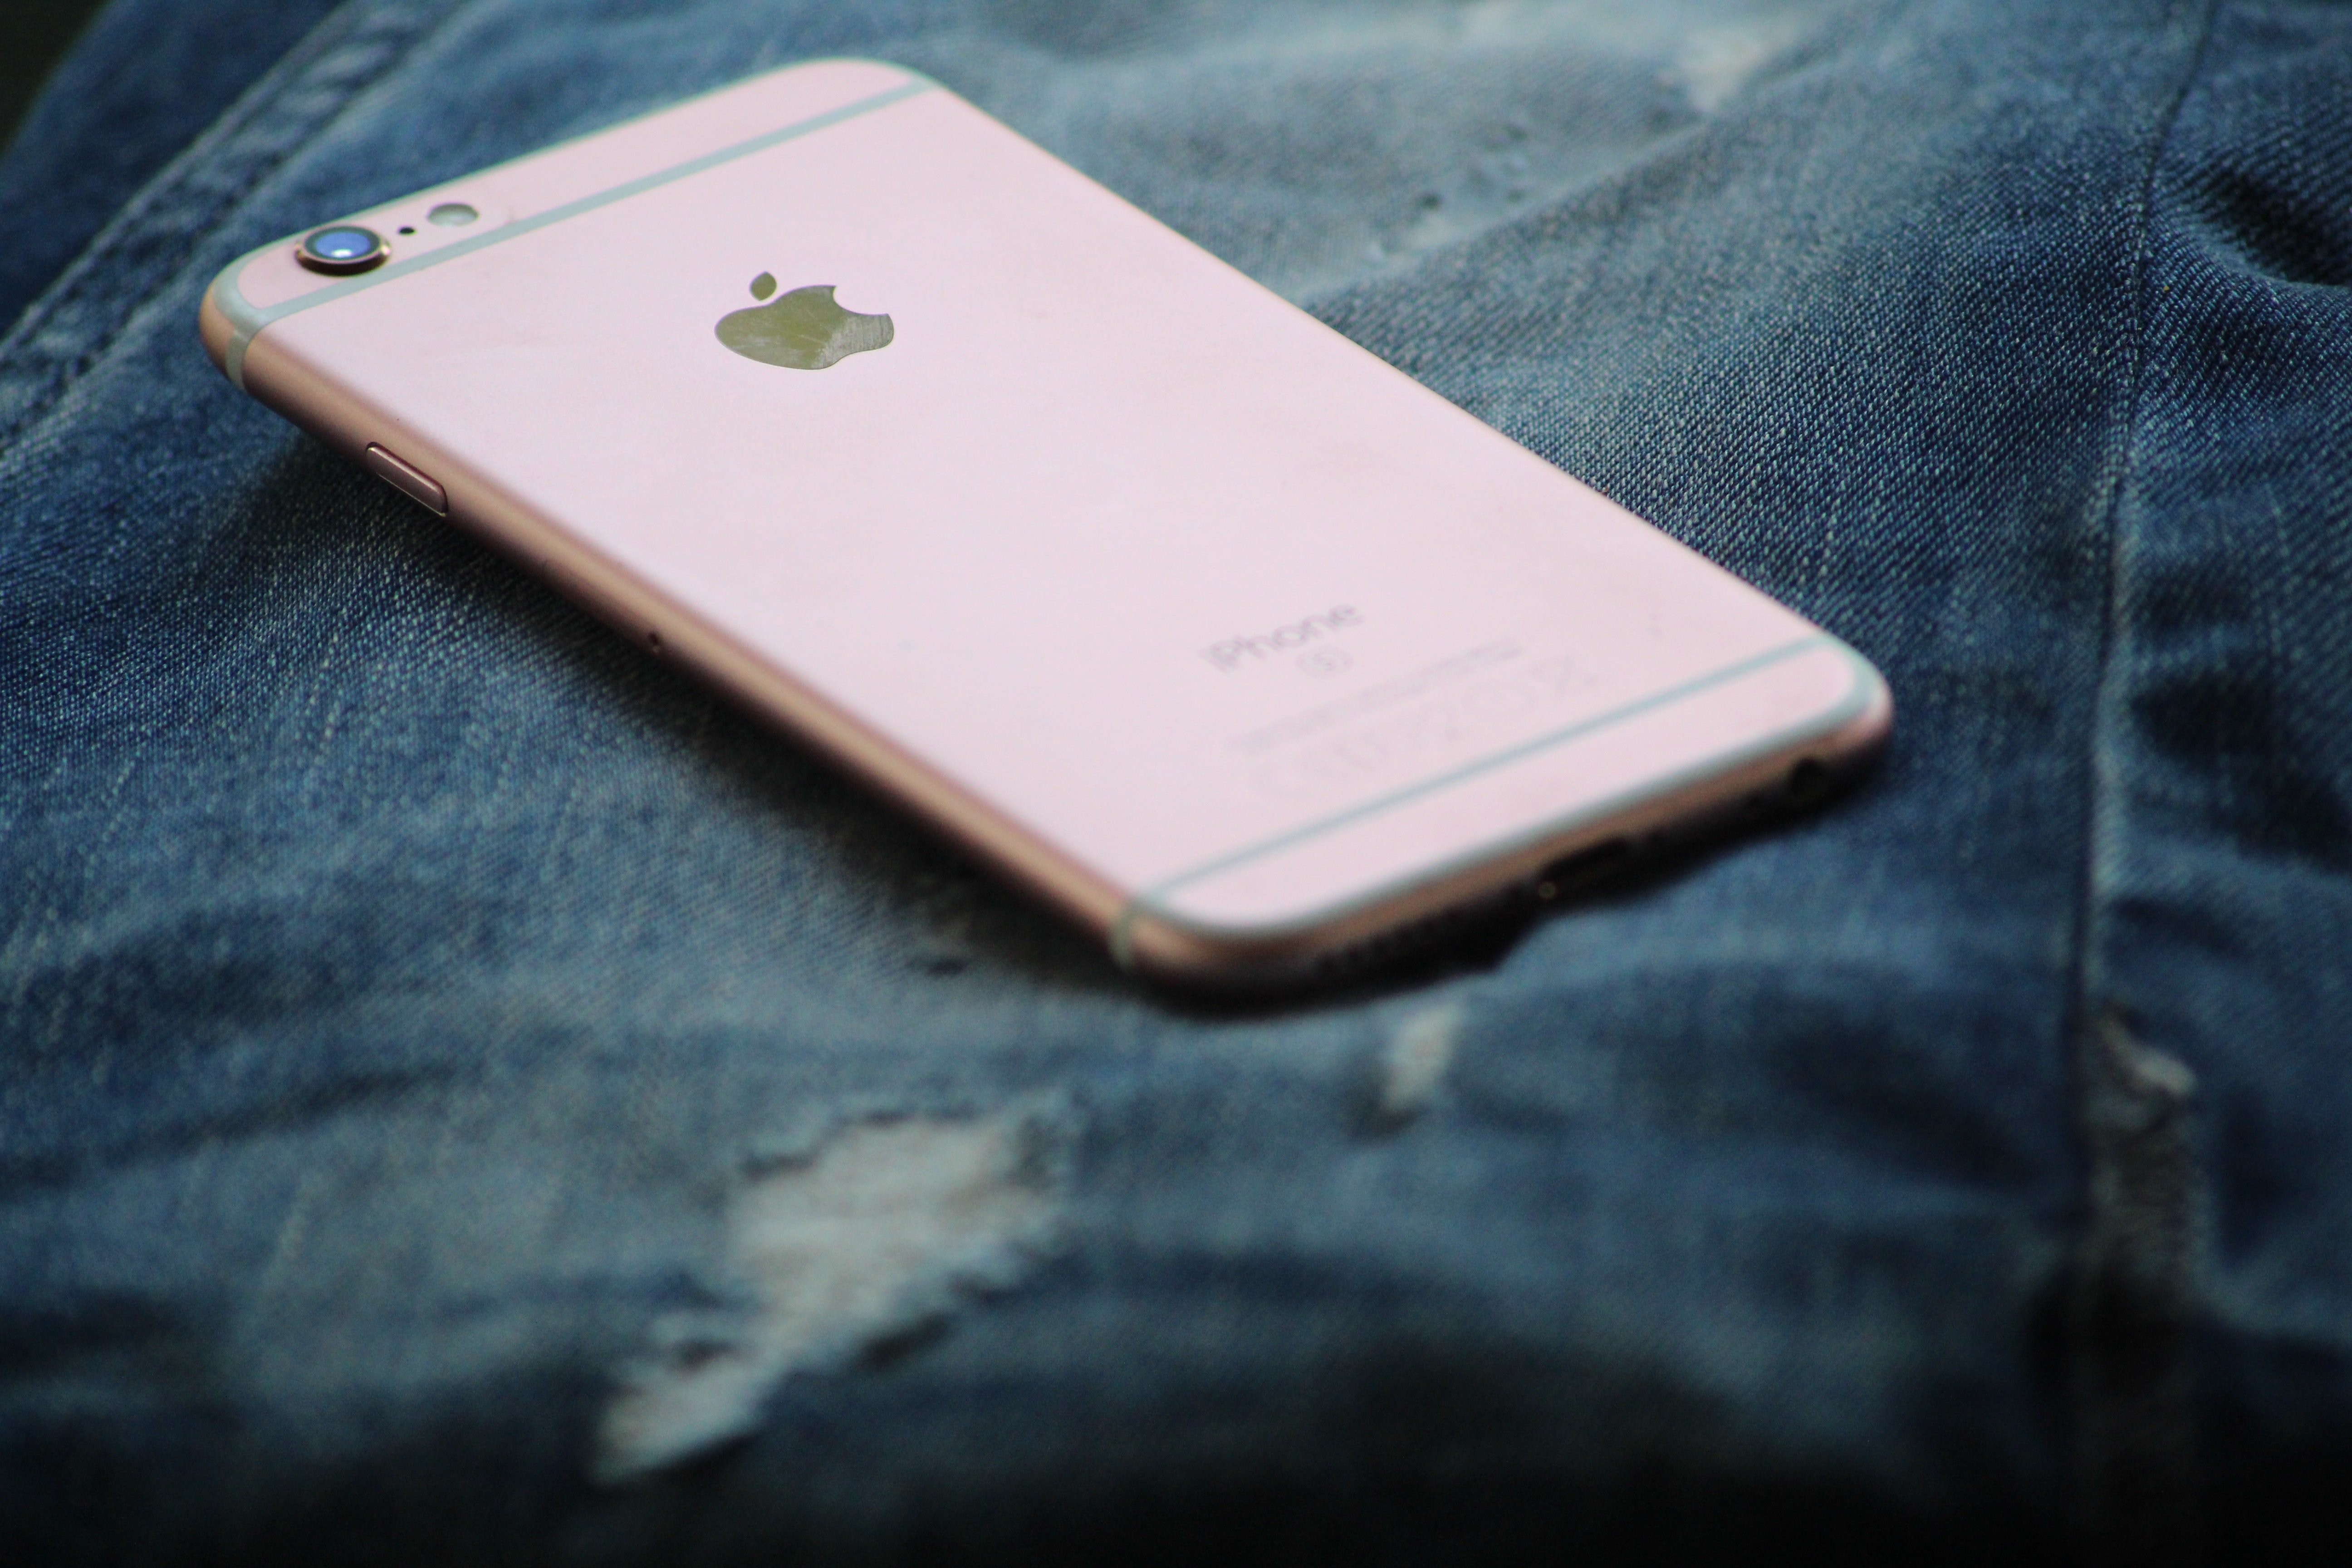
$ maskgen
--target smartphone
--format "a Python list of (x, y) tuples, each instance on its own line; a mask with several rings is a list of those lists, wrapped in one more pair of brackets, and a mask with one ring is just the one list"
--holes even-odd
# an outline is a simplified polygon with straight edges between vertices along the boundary
[(232, 383), (432, 510), (481, 534), (659, 657), (677, 661), (833, 758), (1096, 933), (1125, 967), (1178, 981), (1253, 986), (1353, 972), (1496, 903), (1557, 893), (1582, 869), (1826, 787), (1864, 763), (1892, 722), (1886, 685), (1855, 651), (1426, 389), (916, 72), (870, 60), (794, 66), (260, 247), (223, 270), (202, 303), (202, 340)]

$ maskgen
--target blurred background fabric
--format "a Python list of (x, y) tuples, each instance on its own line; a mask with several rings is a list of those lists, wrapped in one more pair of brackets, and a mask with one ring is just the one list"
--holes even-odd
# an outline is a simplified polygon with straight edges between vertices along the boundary
[(0, 7), (0, 148), (5, 148), (26, 108), (39, 90), (47, 76), (98, 6), (97, 0), (13, 0)]
[[(711, 0), (656, 7), (598, 0), (115, 1), (89, 23), (0, 161), (0, 1551), (19, 1562), (1014, 1563), (2239, 1561), (2325, 1551), (2352, 1529), (2352, 8), (2312, 0)], [(1621, 882), (1536, 925), (1338, 993), (1220, 1008), (1136, 986), (1088, 943), (881, 804), (236, 394), (196, 343), (196, 304), (221, 266), (272, 238), (792, 60), (853, 53), (920, 68), (1446, 396), (1826, 626), (1887, 672), (1900, 717), (1884, 763), (1827, 810)]]

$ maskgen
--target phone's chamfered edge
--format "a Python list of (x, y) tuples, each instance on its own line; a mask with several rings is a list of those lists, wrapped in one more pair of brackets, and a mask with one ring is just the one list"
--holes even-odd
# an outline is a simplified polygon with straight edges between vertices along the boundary
[[(1844, 643), (1823, 632), (1474, 766), (1153, 885), (1120, 909), (1109, 930), (1112, 955), (1121, 967), (1154, 979), (1187, 985), (1244, 987), (1293, 983), (1391, 931), (1486, 904), (1535, 879), (1561, 858), (1608, 841), (1675, 829), (1701, 830), (1733, 808), (1782, 784), (1794, 763), (1818, 763), (1833, 780), (1851, 776), (1871, 763), (1891, 731), (1894, 710), (1890, 689), (1875, 667)], [(1839, 701), (1772, 734), (1519, 835), (1511, 843), (1487, 846), (1280, 925), (1225, 926), (1190, 918), (1158, 902), (1178, 889), (1341, 821), (1352, 820), (1630, 717), (1797, 654), (1830, 647), (1843, 655), (1853, 681)]]
[[(429, 252), (331, 282), (266, 309), (252, 306), (238, 286), (242, 274), (255, 260), (293, 247), (318, 225), (255, 247), (224, 268), (206, 289), (200, 307), (199, 331), (207, 352), (233, 384), (245, 391), (244, 360), (253, 338), (275, 321), (487, 247), (921, 94), (941, 89), (934, 79), (897, 63), (842, 57), (799, 62), (772, 74), (825, 65), (866, 64), (893, 71), (904, 79), (894, 87), (682, 162), (438, 247)], [(626, 128), (632, 121), (548, 146), (463, 177), (474, 181)], [(385, 207), (417, 199), (437, 186), (375, 205)], [(740, 81), (699, 97), (709, 98), (747, 85)], [(699, 99), (665, 107), (654, 113), (673, 113)]]

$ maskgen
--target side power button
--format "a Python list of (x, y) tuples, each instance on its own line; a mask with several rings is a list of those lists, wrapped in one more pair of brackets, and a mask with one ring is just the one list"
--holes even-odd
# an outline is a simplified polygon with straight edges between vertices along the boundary
[(374, 474), (438, 515), (446, 516), (447, 512), (446, 497), (442, 486), (428, 476), (380, 445), (370, 444), (363, 454), (364, 463)]

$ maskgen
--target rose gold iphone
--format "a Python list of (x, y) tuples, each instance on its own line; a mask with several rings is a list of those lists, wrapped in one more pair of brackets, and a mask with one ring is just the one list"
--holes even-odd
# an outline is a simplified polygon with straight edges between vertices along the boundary
[(1256, 984), (1351, 969), (1474, 908), (1559, 886), (1575, 868), (1816, 787), (1864, 758), (1891, 722), (1885, 683), (1856, 653), (1307, 316), (926, 79), (887, 64), (837, 60), (791, 68), (258, 249), (224, 270), (203, 302), (203, 341), (230, 380), (428, 508), (486, 535), (659, 656), (681, 661), (872, 782), (1105, 938), (1121, 963), (1164, 977)]

